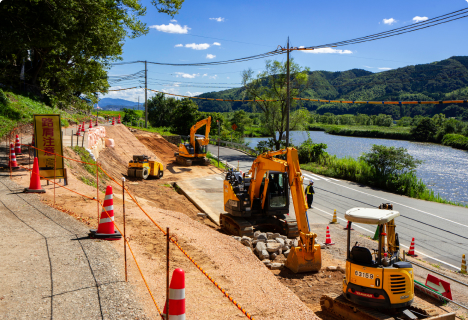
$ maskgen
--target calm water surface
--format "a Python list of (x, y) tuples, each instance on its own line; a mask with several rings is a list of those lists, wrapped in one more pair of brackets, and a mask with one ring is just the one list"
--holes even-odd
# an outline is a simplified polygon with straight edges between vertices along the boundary
[[(417, 159), (425, 161), (417, 169), (417, 176), (422, 179), (427, 186), (444, 198), (458, 202), (468, 203), (468, 152), (436, 144), (397, 140), (366, 138), (340, 136), (327, 134), (321, 131), (308, 131), (314, 143), (324, 143), (328, 145), (327, 152), (338, 157), (349, 157), (357, 158), (362, 154), (370, 151), (373, 144), (406, 148), (409, 154), (413, 155)], [(306, 131), (295, 131), (290, 133), (292, 140), (295, 145), (299, 145), (308, 138)], [(255, 147), (259, 141), (267, 139), (263, 138), (244, 138), (250, 147)]]

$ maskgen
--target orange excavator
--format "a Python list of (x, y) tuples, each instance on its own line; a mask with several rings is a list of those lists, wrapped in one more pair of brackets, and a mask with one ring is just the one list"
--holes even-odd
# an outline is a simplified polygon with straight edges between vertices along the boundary
[[(234, 170), (229, 171), (226, 175), (223, 188), (225, 213), (220, 215), (220, 226), (230, 233), (239, 236), (253, 236), (254, 228), (267, 228), (291, 238), (300, 237), (297, 247), (292, 247), (285, 265), (294, 273), (317, 271), (321, 269), (321, 252), (320, 245), (315, 244), (316, 234), (310, 231), (307, 216), (307, 206), (303, 186), (303, 179), (299, 163), (297, 151), (294, 147), (281, 150), (267, 152), (260, 155), (255, 159), (249, 172), (251, 177), (247, 177), (239, 172)], [(293, 202), (296, 219), (289, 217), (290, 198)], [(276, 157), (285, 156), (286, 160)]]
[[(195, 163), (200, 164), (210, 164), (209, 159), (206, 158), (207, 148), (209, 141), (209, 135), (211, 124), (211, 116), (198, 122), (190, 128), (190, 141), (186, 143), (181, 143), (179, 146), (179, 151), (174, 154), (176, 158), (176, 162), (181, 165), (190, 166)], [(196, 135), (197, 130), (206, 125), (205, 135)]]

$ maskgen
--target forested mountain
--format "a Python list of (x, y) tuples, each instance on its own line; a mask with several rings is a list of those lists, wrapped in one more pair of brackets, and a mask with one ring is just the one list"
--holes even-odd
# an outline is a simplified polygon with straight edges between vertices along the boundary
[[(411, 101), (463, 99), (468, 99), (468, 56), (455, 56), (448, 59), (432, 63), (405, 67), (378, 73), (373, 73), (365, 70), (355, 69), (342, 72), (314, 71), (309, 73), (310, 82), (307, 89), (303, 91), (300, 97), (314, 99), (376, 101), (374, 100)], [(459, 116), (468, 109), (468, 104), (452, 105), (379, 105), (357, 104), (339, 104), (308, 102), (300, 102), (306, 109), (322, 114), (329, 112), (336, 114), (377, 114), (382, 113), (392, 115), (395, 120), (404, 116), (429, 115), (444, 113), (449, 117)], [(224, 102), (195, 100), (199, 106), (199, 111), (209, 111), (226, 112), (241, 109), (251, 111), (249, 103), (237, 102)], [(204, 93), (198, 97), (224, 99), (249, 99), (243, 87), (216, 92)]]

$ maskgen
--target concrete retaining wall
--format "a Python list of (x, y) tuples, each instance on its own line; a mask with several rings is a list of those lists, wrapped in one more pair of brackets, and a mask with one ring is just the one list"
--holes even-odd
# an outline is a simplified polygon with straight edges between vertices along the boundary
[(175, 135), (177, 136), (163, 136), (164, 139), (169, 142), (177, 146), (181, 143), (181, 136)]

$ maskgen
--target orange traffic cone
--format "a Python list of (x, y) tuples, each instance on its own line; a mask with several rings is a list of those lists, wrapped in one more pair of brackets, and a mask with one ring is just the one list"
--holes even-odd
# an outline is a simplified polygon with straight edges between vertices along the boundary
[(9, 166), (14, 170), (19, 169), (16, 158), (15, 149), (13, 145), (14, 144), (10, 144), (10, 159)]
[[(348, 220), (347, 225), (344, 229), (343, 227), (344, 230), (348, 230), (350, 226), (350, 222)], [(351, 230), (355, 230), (352, 228), (351, 226)]]
[(81, 126), (80, 124), (76, 133), (77, 136), (80, 136), (81, 134)]
[[(180, 267), (174, 270), (169, 288), (169, 310), (167, 313), (167, 305), (165, 304), (162, 317), (167, 320), (179, 320), (185, 319), (185, 276), (184, 272)], [(166, 314), (168, 314), (168, 319), (166, 319)]]
[(92, 124), (92, 120), (90, 120), (89, 129), (92, 129), (93, 128)]
[(121, 118), (120, 113), (118, 119), (117, 123), (120, 124), (121, 124)]
[(21, 145), (19, 138), (18, 134), (17, 136), (16, 134), (15, 150), (15, 154), (17, 155), (22, 154)]
[(85, 123), (83, 122), (81, 126), (81, 132), (83, 132), (84, 134), (85, 130)]
[(119, 240), (122, 236), (120, 232), (114, 230), (114, 218), (113, 199), (113, 195), (112, 186), (107, 186), (104, 200), (102, 213), (97, 230), (90, 230), (89, 237), (92, 238), (97, 238), (105, 240)]
[(29, 188), (25, 188), (24, 191), (26, 193), (43, 193), (47, 192), (42, 188), (41, 189), (40, 177), (38, 161), (38, 157), (35, 157), (34, 160), (31, 178), (30, 180), (30, 184)]
[(414, 240), (415, 241), (413, 236), (412, 240), (409, 250), (407, 254), (408, 255), (413, 257), (417, 257), (417, 255), (415, 253), (414, 245), (415, 246)]
[(329, 230), (329, 226), (327, 226), (326, 237), (325, 245), (333, 245), (336, 244), (331, 241), (331, 239)]
[(112, 121), (112, 125), (115, 125), (115, 118), (113, 116)]

